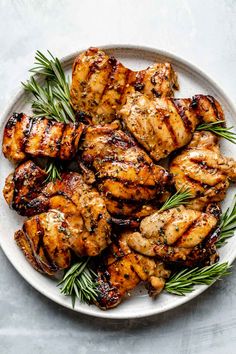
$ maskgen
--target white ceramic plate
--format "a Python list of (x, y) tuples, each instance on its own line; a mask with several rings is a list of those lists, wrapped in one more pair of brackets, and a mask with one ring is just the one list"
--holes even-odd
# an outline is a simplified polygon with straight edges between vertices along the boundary
[[(233, 125), (235, 121), (236, 113), (233, 105), (223, 92), (209, 77), (193, 66), (182, 59), (168, 53), (154, 49), (149, 48), (126, 46), (108, 46), (103, 48), (108, 54), (113, 55), (119, 59), (127, 66), (133, 69), (142, 69), (154, 62), (161, 62), (168, 61), (172, 63), (178, 75), (181, 90), (176, 95), (176, 97), (190, 97), (196, 93), (210, 94), (217, 98), (223, 107), (228, 125)], [(0, 222), (0, 238), (2, 249), (16, 269), (25, 279), (29, 283), (40, 292), (52, 300), (68, 308), (72, 308), (70, 299), (60, 294), (59, 290), (56, 286), (56, 282), (40, 274), (33, 269), (26, 260), (21, 252), (16, 245), (13, 238), (14, 232), (22, 226), (23, 218), (18, 215), (13, 211), (9, 209), (1, 194), (0, 205), (1, 224)], [(89, 315), (106, 318), (135, 318), (148, 316), (166, 311), (178, 306), (192, 299), (208, 288), (206, 286), (197, 286), (196, 290), (186, 296), (181, 297), (163, 293), (155, 300), (150, 299), (144, 290), (139, 289), (116, 308), (108, 311), (103, 311), (94, 306), (90, 306), (77, 302), (74, 310)], [(1, 132), (3, 131), (4, 125), (9, 116), (13, 112), (26, 112), (30, 113), (30, 108), (26, 101), (26, 97), (22, 89), (10, 104), (5, 113), (1, 117)], [(236, 237), (233, 237), (224, 248), (220, 249), (221, 262), (226, 261), (230, 263), (236, 258)], [(0, 176), (0, 189), (2, 190), (5, 178), (12, 171), (13, 167), (10, 162), (5, 159), (1, 152), (0, 159), (1, 163)], [(236, 156), (236, 147), (231, 143), (224, 141), (221, 144), (224, 153), (230, 156)], [(66, 57), (62, 61), (65, 69), (70, 72), (74, 58), (79, 54), (75, 53)], [(222, 208), (225, 208), (231, 204), (235, 191), (232, 186)]]

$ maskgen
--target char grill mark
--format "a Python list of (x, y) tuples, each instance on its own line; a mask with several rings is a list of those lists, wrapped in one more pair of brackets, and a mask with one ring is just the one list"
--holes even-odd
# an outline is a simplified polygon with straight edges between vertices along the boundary
[[(121, 90), (120, 91), (120, 98), (119, 100), (121, 105), (125, 102), (126, 98), (125, 95), (126, 97), (126, 91), (129, 89), (129, 83), (131, 75), (131, 71), (130, 70), (126, 70), (125, 75), (125, 80), (124, 80), (125, 82)], [(128, 89), (127, 88), (128, 86)]]
[(218, 120), (220, 120), (221, 117), (220, 117), (218, 109), (217, 109), (214, 97), (213, 97), (209, 95), (206, 96), (208, 100), (214, 111), (214, 113)]
[(217, 232), (219, 220), (220, 208), (216, 205), (209, 205), (205, 212), (196, 211), (182, 206), (162, 212), (157, 212), (143, 219), (140, 225), (140, 232), (130, 234), (127, 243), (135, 251), (147, 256), (154, 257), (166, 262), (175, 263), (185, 266), (189, 266), (194, 267), (199, 265), (203, 265), (215, 260), (216, 249), (215, 244), (217, 240)]
[[(31, 161), (28, 161), (17, 167), (12, 177), (13, 183), (13, 197), (11, 203), (12, 208), (18, 211), (22, 215), (27, 215), (28, 211), (31, 209), (30, 206), (31, 201), (35, 199), (38, 195), (42, 188), (44, 182), (47, 176), (44, 170), (40, 168)], [(43, 211), (45, 210), (40, 209), (39, 212)], [(3, 190), (4, 196), (5, 194)]]
[(191, 121), (187, 116), (185, 112), (186, 112), (187, 107), (181, 104), (181, 100), (177, 99), (172, 99), (172, 103), (174, 104), (175, 108), (177, 111), (180, 117), (181, 117), (184, 124), (185, 130), (186, 128), (186, 133), (192, 133), (194, 131), (192, 122)]
[(118, 61), (113, 57), (111, 57), (108, 61), (108, 62), (111, 67), (110, 72), (108, 76), (107, 81), (101, 94), (100, 99), (98, 103), (98, 106), (100, 102), (101, 103), (104, 97), (107, 93), (107, 92), (113, 85), (114, 80), (114, 76), (116, 72), (117, 71), (119, 66), (118, 65)]
[(179, 147), (178, 144), (177, 138), (174, 130), (170, 122), (170, 118), (169, 115), (165, 115), (164, 118), (164, 123), (166, 126), (171, 136), (173, 144), (174, 149), (177, 149)]
[(73, 158), (77, 151), (79, 142), (83, 129), (83, 124), (71, 123), (66, 124), (61, 122), (57, 122), (46, 118), (40, 118), (28, 117), (23, 114), (15, 114), (9, 118), (4, 130), (3, 144), (2, 148), (5, 157), (15, 162), (20, 162), (28, 156), (39, 157), (45, 157), (58, 158), (67, 160)]
[(72, 104), (75, 111), (84, 113), (90, 115), (93, 124), (102, 123), (100, 124), (109, 123), (116, 118), (117, 113), (126, 100), (127, 96), (130, 92), (141, 91), (152, 97), (156, 95), (161, 96), (169, 96), (173, 95), (173, 90), (178, 88), (176, 75), (170, 64), (166, 63), (155, 64), (145, 70), (135, 72), (125, 67), (116, 59), (107, 55), (102, 51), (96, 48), (91, 48), (80, 55), (74, 62), (72, 73), (71, 98)]
[[(156, 197), (164, 192), (170, 181), (169, 175), (162, 167), (154, 165), (152, 161), (144, 151), (140, 149), (133, 139), (120, 130), (114, 129), (112, 125), (104, 126), (91, 126), (87, 128), (81, 148), (81, 152), (80, 161), (93, 171), (98, 187), (107, 202), (107, 207), (111, 214), (116, 215), (139, 217), (140, 216), (132, 215), (132, 211), (138, 207), (142, 209), (148, 201), (148, 205), (154, 201)], [(145, 204), (142, 207), (141, 203)]]
[[(37, 191), (35, 189), (32, 193), (27, 181), (13, 179), (13, 188), (15, 188), (15, 183), (23, 187), (18, 190), (15, 189), (15, 202), (12, 203), (15, 210), (22, 215), (31, 216), (31, 218), (25, 221), (23, 230), (16, 233), (16, 239), (18, 244), (34, 267), (38, 269), (35, 265), (40, 263), (42, 272), (53, 273), (58, 269), (64, 269), (60, 262), (64, 260), (64, 255), (60, 256), (61, 250), (72, 250), (78, 256), (96, 256), (110, 244), (111, 227), (110, 222), (111, 220), (104, 201), (96, 190), (85, 184), (82, 178), (78, 173), (72, 172), (64, 172), (61, 176), (62, 180), (58, 180), (54, 183), (50, 182), (41, 186)], [(29, 184), (33, 181), (34, 175), (34, 171), (31, 167), (32, 178), (30, 178), (28, 171)], [(29, 248), (29, 242), (31, 242), (32, 253)], [(43, 267), (44, 258), (47, 268)], [(21, 174), (26, 168), (22, 166)], [(6, 198), (9, 203), (12, 201)], [(20, 171), (21, 166), (17, 167)], [(35, 185), (33, 182), (31, 188)], [(6, 183), (9, 183), (9, 178)]]
[[(41, 252), (43, 253), (46, 260), (48, 266), (52, 272), (56, 272), (58, 269), (58, 268), (53, 262), (44, 243), (44, 235), (45, 237), (44, 229), (41, 224), (40, 220), (38, 216), (35, 216), (36, 220), (38, 239), (38, 243), (36, 247), (36, 251), (34, 253), (33, 251), (36, 260), (38, 264), (43, 263), (41, 259), (41, 262), (40, 262), (39, 255)], [(32, 243), (31, 239), (28, 236), (26, 232), (27, 237), (29, 242)], [(24, 233), (25, 231), (23, 227)], [(32, 250), (32, 246), (31, 244), (31, 248)]]
[(24, 222), (22, 230), (17, 231), (15, 235), (15, 239), (18, 245), (22, 250), (28, 260), (36, 270), (49, 275), (54, 275), (59, 270), (65, 269), (69, 266), (71, 257), (67, 237), (66, 239), (63, 230), (68, 230), (68, 225), (63, 214), (55, 210), (51, 210), (51, 211), (34, 216), (28, 219)]
[(192, 101), (190, 105), (190, 110), (197, 115), (200, 121), (200, 123), (204, 122), (205, 123), (215, 122), (221, 120), (219, 121), (224, 121), (224, 114), (221, 106), (217, 100), (212, 96), (208, 95), (203, 95), (200, 94), (193, 96)]
[(192, 140), (188, 146), (180, 152), (180, 154), (173, 158), (170, 164), (170, 171), (173, 175), (173, 179), (176, 187), (178, 190), (184, 186), (189, 188), (192, 198), (188, 206), (197, 210), (204, 210), (207, 204), (214, 202), (219, 202), (223, 200), (230, 183), (236, 181), (236, 162), (232, 159), (221, 155), (217, 137), (210, 132), (203, 131), (201, 132), (195, 132)]
[[(91, 63), (87, 79), (87, 85), (86, 94), (83, 98), (87, 99), (87, 110), (89, 110), (89, 106), (94, 107), (94, 108), (98, 106), (100, 101), (101, 101), (103, 94), (106, 89), (107, 83), (111, 74), (112, 67), (111, 69), (110, 63), (105, 61), (103, 56), (101, 55), (98, 59)], [(98, 90), (93, 92), (93, 85), (96, 85), (97, 84), (99, 89)]]
[[(129, 203), (132, 205), (138, 205), (140, 206), (146, 202), (155, 200), (157, 191), (155, 186), (150, 188), (150, 186), (140, 186), (135, 183), (130, 183), (123, 186), (122, 180), (115, 181), (114, 179), (107, 179), (99, 182), (98, 188), (102, 193), (105, 197), (111, 200), (117, 201), (124, 204)], [(117, 189), (120, 187), (122, 191), (122, 196), (120, 190), (112, 192), (110, 187), (112, 183), (112, 190), (115, 186)], [(123, 196), (123, 193), (125, 193), (126, 197)]]
[(126, 294), (137, 286), (142, 281), (146, 282), (149, 294), (149, 295), (154, 297), (160, 293), (164, 287), (166, 279), (170, 276), (170, 271), (164, 266), (162, 262), (144, 256), (137, 253), (130, 249), (127, 243), (127, 237), (129, 236), (129, 232), (124, 232), (119, 237), (118, 241), (112, 244), (103, 257), (103, 266), (98, 268), (98, 285), (100, 292), (97, 302), (99, 307), (103, 309), (108, 309), (117, 306), (123, 299)]
[[(184, 242), (194, 230), (197, 225), (202, 221), (202, 215), (199, 215), (196, 219), (192, 221), (192, 222), (184, 232), (182, 235), (179, 235), (179, 239), (177, 239), (173, 245), (175, 247), (181, 247), (182, 242)], [(209, 231), (212, 232), (212, 231), (213, 230)], [(205, 236), (208, 237), (208, 236), (209, 235)]]
[(146, 188), (151, 190), (155, 190), (156, 188), (156, 186), (154, 185), (147, 185), (149, 184), (144, 185), (143, 183), (139, 183), (125, 179), (120, 178), (113, 176), (105, 176), (101, 177), (97, 177), (97, 179), (99, 182), (100, 183), (104, 183), (104, 181), (108, 180), (112, 182), (112, 181), (116, 182), (120, 182), (123, 185), (131, 188), (136, 186), (142, 188)]
[(157, 161), (168, 156), (171, 152), (188, 144), (192, 138), (192, 135), (197, 126), (203, 122), (208, 123), (220, 120), (225, 120), (222, 109), (218, 102), (212, 97), (201, 95), (195, 95), (192, 99), (150, 98), (138, 92), (128, 95), (126, 104), (120, 109), (120, 116), (124, 123), (127, 129), (146, 150), (150, 153), (151, 157)]
[(24, 159), (26, 156), (25, 151), (24, 153), (25, 134), (29, 126), (29, 119), (26, 115), (22, 113), (21, 114), (15, 113), (10, 117), (5, 127), (3, 137), (3, 143), (2, 148), (4, 156), (9, 158), (11, 160), (19, 161)]
[(142, 92), (143, 92), (145, 85), (143, 82), (144, 80), (145, 72), (143, 71), (141, 71), (137, 73), (133, 84), (135, 91)]
[[(200, 181), (193, 177), (187, 176), (185, 176), (186, 180), (190, 182), (194, 187), (197, 191), (198, 189), (198, 194), (199, 196), (203, 194), (204, 194), (204, 189), (206, 186), (206, 184), (204, 184)], [(199, 189), (200, 187), (200, 191)], [(202, 189), (202, 193), (201, 191)]]

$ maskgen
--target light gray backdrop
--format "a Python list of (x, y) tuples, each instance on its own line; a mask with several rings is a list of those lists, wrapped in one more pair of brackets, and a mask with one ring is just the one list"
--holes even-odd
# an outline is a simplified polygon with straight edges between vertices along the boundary
[[(220, 84), (232, 100), (236, 100), (236, 0), (197, 0), (193, 1), (133, 0), (75, 0), (71, 1), (55, 0), (0, 0), (0, 110), (1, 112), (21, 83), (28, 76), (27, 70), (32, 64), (35, 49), (49, 49), (59, 57), (92, 45), (118, 43), (148, 45), (175, 53), (197, 65)], [(223, 353), (230, 354), (236, 352), (236, 271), (221, 282), (214, 285), (206, 292), (186, 305), (164, 314), (147, 319), (120, 321), (101, 320), (87, 317), (62, 308), (44, 297), (31, 288), (15, 271), (2, 252), (0, 253), (0, 354), (79, 353), (83, 354), (114, 353), (159, 353), (164, 354)]]

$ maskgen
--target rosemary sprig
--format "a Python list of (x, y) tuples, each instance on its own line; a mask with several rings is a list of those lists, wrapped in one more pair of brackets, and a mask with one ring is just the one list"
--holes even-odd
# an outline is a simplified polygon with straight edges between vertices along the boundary
[(165, 211), (165, 210), (180, 206), (180, 205), (187, 204), (189, 199), (193, 196), (192, 195), (189, 190), (189, 188), (186, 188), (182, 187), (182, 188), (175, 193), (175, 194), (168, 198), (160, 209), (160, 211)]
[(62, 169), (62, 168), (61, 164), (60, 164), (55, 161), (50, 161), (52, 162), (49, 162), (46, 168), (47, 178), (45, 179), (45, 183), (50, 181), (55, 182), (57, 178), (61, 180), (61, 176), (60, 173)]
[(63, 102), (55, 99), (54, 92), (55, 88), (52, 88), (48, 81), (47, 82), (45, 87), (41, 87), (32, 76), (27, 82), (22, 84), (25, 90), (33, 94), (35, 98), (31, 103), (33, 112), (35, 117), (40, 117), (45, 116), (60, 122), (64, 122), (68, 123), (69, 121), (68, 115), (66, 113), (63, 106)]
[(180, 295), (184, 295), (193, 291), (195, 285), (204, 284), (210, 285), (216, 280), (220, 278), (229, 274), (230, 267), (227, 262), (221, 264), (217, 263), (212, 265), (201, 268), (198, 267), (190, 270), (187, 268), (183, 270), (172, 275), (165, 285), (165, 290), (172, 294)]
[(235, 133), (231, 131), (234, 127), (233, 126), (229, 127), (226, 127), (222, 126), (222, 123), (226, 123), (222, 120), (220, 121), (218, 121), (210, 123), (205, 123), (200, 125), (195, 129), (199, 131), (204, 130), (209, 131), (216, 134), (217, 135), (224, 138), (229, 141), (235, 144), (236, 144), (236, 133)]
[(62, 280), (57, 284), (62, 286), (60, 289), (62, 294), (67, 296), (71, 296), (73, 309), (74, 308), (77, 297), (82, 303), (86, 303), (90, 304), (96, 301), (98, 294), (96, 278), (96, 274), (93, 271), (89, 266), (89, 258), (85, 259), (87, 260), (82, 260), (71, 267), (65, 274)]
[(70, 96), (69, 83), (66, 79), (66, 77), (61, 65), (60, 61), (49, 52), (49, 59), (39, 51), (37, 51), (35, 58), (35, 65), (37, 65), (28, 71), (39, 75), (43, 75), (46, 80), (46, 87), (41, 86), (32, 76), (26, 83), (22, 83), (25, 90), (33, 94), (35, 98), (32, 102), (32, 108), (34, 113), (38, 116), (46, 116), (49, 118), (55, 119), (62, 122), (75, 121), (75, 115), (72, 107), (70, 103)]
[(227, 239), (233, 236), (236, 229), (236, 196), (235, 194), (233, 201), (232, 206), (227, 209), (225, 213), (223, 213), (221, 217), (221, 221), (220, 226), (219, 226), (221, 230), (220, 234), (219, 239), (216, 243), (216, 247), (221, 247), (226, 243)]
[[(25, 83), (22, 84), (25, 90), (30, 93), (35, 97), (32, 101), (32, 109), (36, 117), (46, 116), (48, 118), (67, 123), (70, 121), (75, 121), (75, 115), (72, 107), (70, 103), (70, 98), (69, 81), (67, 80), (59, 59), (55, 57), (48, 51), (49, 57), (48, 59), (47, 57), (38, 50), (35, 57), (35, 67), (28, 71), (35, 74), (43, 75), (46, 80), (45, 85), (42, 85), (32, 77)], [(61, 169), (55, 161), (51, 161), (46, 170), (48, 175), (46, 181), (54, 181), (58, 178), (60, 178), (60, 171)]]

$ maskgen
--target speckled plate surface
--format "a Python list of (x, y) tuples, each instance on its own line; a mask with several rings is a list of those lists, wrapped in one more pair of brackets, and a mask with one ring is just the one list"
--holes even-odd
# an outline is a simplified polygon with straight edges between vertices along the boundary
[[(233, 105), (220, 88), (208, 76), (192, 65), (180, 58), (166, 52), (150, 48), (129, 46), (114, 45), (102, 47), (108, 54), (113, 55), (120, 60), (128, 67), (135, 69), (143, 69), (154, 62), (162, 62), (167, 61), (171, 62), (178, 75), (180, 86), (180, 90), (176, 93), (176, 97), (190, 97), (196, 93), (210, 94), (217, 98), (223, 107), (228, 125), (235, 125), (236, 113)], [(17, 271), (21, 274), (24, 279), (40, 292), (52, 300), (68, 308), (72, 308), (70, 299), (60, 294), (58, 287), (56, 287), (57, 282), (36, 272), (28, 263), (21, 252), (16, 245), (13, 236), (15, 231), (22, 226), (23, 218), (18, 215), (13, 211), (9, 209), (1, 193), (0, 202), (0, 213), (1, 217), (0, 230), (0, 240), (1, 246), (4, 252)], [(208, 286), (198, 286), (193, 292), (183, 297), (168, 294), (164, 292), (155, 300), (150, 299), (144, 290), (140, 287), (120, 305), (116, 308), (108, 311), (103, 311), (94, 306), (90, 306), (77, 302), (74, 310), (88, 315), (106, 318), (133, 318), (144, 317), (160, 313), (176, 307), (194, 298), (208, 288)], [(1, 115), (1, 139), (5, 123), (9, 116), (13, 112), (26, 112), (30, 113), (30, 107), (27, 102), (25, 94), (22, 89), (14, 99), (13, 99), (3, 115)], [(232, 237), (229, 241), (227, 245), (220, 250), (221, 262), (227, 261), (231, 264), (236, 256), (236, 237)], [(0, 174), (0, 187), (2, 191), (6, 176), (13, 170), (13, 166), (9, 161), (5, 159), (1, 152), (0, 159), (1, 163)], [(236, 156), (236, 147), (232, 143), (225, 141), (221, 142), (222, 151), (229, 156)], [(80, 53), (78, 52), (65, 57), (62, 61), (64, 68), (70, 73), (74, 58)], [(231, 186), (223, 205), (223, 209), (230, 205), (235, 193), (235, 188)]]

